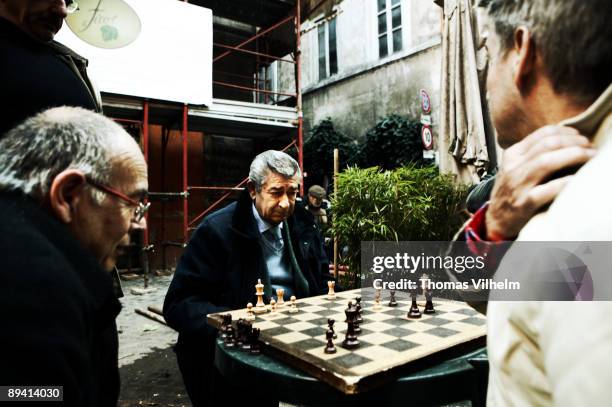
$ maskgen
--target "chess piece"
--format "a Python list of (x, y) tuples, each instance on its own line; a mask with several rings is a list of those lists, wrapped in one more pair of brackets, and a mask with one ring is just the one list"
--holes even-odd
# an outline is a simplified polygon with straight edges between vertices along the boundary
[(264, 285), (262, 284), (260, 279), (258, 279), (258, 282), (255, 287), (256, 287), (256, 291), (255, 295), (257, 296), (257, 302), (254, 308), (254, 313), (257, 314), (265, 313), (268, 312), (263, 299), (264, 291)]
[(241, 350), (243, 344), (244, 338), (244, 327), (243, 323), (244, 321), (243, 319), (239, 319), (236, 323), (235, 338), (235, 344), (238, 349)]
[(276, 302), (274, 298), (273, 297), (270, 301), (270, 308), (271, 312), (270, 317), (275, 317), (279, 315), (277, 311), (277, 306)]
[(433, 296), (431, 292), (427, 291), (425, 294), (426, 299), (426, 303), (424, 311), (425, 314), (435, 314), (435, 310), (433, 304), (433, 299), (432, 301)]
[(412, 319), (416, 319), (421, 318), (421, 313), (418, 307), (416, 299), (416, 292), (411, 293), (412, 299), (411, 307), (408, 313), (407, 317)]
[(395, 293), (396, 293), (395, 290), (390, 290), (390, 300), (388, 306), (391, 307), (396, 307), (398, 304), (397, 300), (396, 302)]
[(329, 281), (327, 282), (328, 288), (327, 300), (334, 300), (336, 297), (334, 289), (335, 287), (335, 281)]
[(328, 327), (333, 333), (333, 339), (337, 339), (337, 335), (335, 332), (334, 328), (335, 320), (330, 318), (328, 318)]
[(240, 327), (239, 341), (238, 341), (240, 348), (239, 349), (246, 352), (250, 351), (251, 347), (251, 343), (250, 338), (252, 327), (251, 323), (243, 319), (239, 319), (238, 324), (239, 329)]
[(261, 353), (259, 340), (260, 330), (259, 328), (252, 328), (250, 332), (249, 340), (250, 344), (250, 353), (254, 355), (258, 355)]
[(296, 304), (296, 298), (295, 296), (291, 296), (290, 299), (291, 303), (289, 311), (289, 313), (296, 313), (299, 311)]
[(362, 313), (361, 301), (361, 297), (356, 297), (356, 300), (355, 298), (356, 303), (355, 307), (357, 311), (357, 315), (356, 322), (360, 324), (361, 323), (363, 322)]
[[(355, 303), (355, 304), (350, 301), (349, 300), (348, 307), (354, 309), (355, 311), (355, 319), (353, 322), (353, 330), (355, 334), (361, 334), (362, 330), (361, 332), (360, 323), (364, 321), (362, 320), (361, 322), (357, 319), (360, 314), (361, 310), (356, 307), (360, 306)], [(344, 322), (348, 323), (348, 319)]]
[(345, 312), (347, 325), (347, 331), (346, 336), (343, 342), (342, 341), (342, 346), (347, 349), (357, 349), (360, 345), (357, 336), (355, 332), (355, 323), (357, 315), (357, 311), (356, 307), (353, 307), (352, 302), (349, 301), (349, 305)]
[(219, 337), (224, 340), (227, 336), (229, 331), (229, 327), (231, 327), (232, 319), (232, 318), (231, 314), (225, 314), (223, 315), (222, 316), (222, 324), (221, 328), (219, 332)]
[(236, 345), (236, 343), (234, 335), (234, 330), (232, 326), (230, 325), (228, 329), (227, 335), (224, 341), (225, 347), (228, 348), (234, 348)]
[(379, 311), (382, 309), (381, 302), (381, 291), (383, 291), (379, 288), (376, 289), (374, 308), (373, 306), (374, 311)]
[(276, 290), (277, 296), (277, 307), (280, 308), (284, 307), (285, 304), (284, 299), (284, 290), (283, 288), (279, 288)]
[(247, 314), (245, 319), (249, 321), (254, 321), (256, 318), (253, 311), (253, 307), (252, 303), (249, 302), (247, 305), (246, 310), (247, 308)]
[(327, 343), (323, 353), (328, 354), (333, 354), (337, 352), (337, 350), (332, 341), (334, 334), (333, 330), (329, 329), (326, 331), (326, 335)]

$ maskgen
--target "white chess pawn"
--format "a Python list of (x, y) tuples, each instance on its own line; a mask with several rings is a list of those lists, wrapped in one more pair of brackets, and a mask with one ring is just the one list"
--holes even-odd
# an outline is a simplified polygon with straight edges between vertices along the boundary
[(273, 297), (270, 301), (270, 308), (271, 314), (270, 312), (270, 317), (275, 317), (279, 315), (279, 314), (277, 311), (277, 304), (274, 298)]
[(253, 307), (252, 303), (249, 302), (246, 307), (247, 310), (246, 320), (251, 321), (255, 320), (256, 318), (253, 311)]
[(376, 290), (374, 307), (372, 308), (376, 311), (380, 311), (382, 309), (381, 304), (381, 291), (383, 291), (379, 288), (376, 289)]
[(290, 297), (291, 305), (289, 311), (291, 313), (296, 313), (299, 311), (296, 304), (296, 298), (294, 295)]
[(327, 299), (332, 300), (336, 298), (335, 292), (334, 289), (335, 285), (335, 281), (327, 281), (328, 289)]
[(284, 298), (284, 290), (283, 288), (279, 288), (276, 290), (277, 296), (277, 307), (281, 308), (282, 307), (285, 305)]

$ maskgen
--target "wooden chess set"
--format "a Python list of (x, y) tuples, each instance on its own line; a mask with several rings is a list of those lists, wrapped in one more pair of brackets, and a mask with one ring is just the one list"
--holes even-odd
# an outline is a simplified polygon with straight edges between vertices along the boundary
[(261, 350), (307, 372), (347, 394), (359, 393), (394, 379), (406, 367), (440, 354), (452, 354), (452, 350), (468, 351), (483, 346), (486, 333), (486, 319), (465, 303), (434, 298), (428, 295), (421, 302), (415, 294), (398, 293), (372, 289), (359, 289), (335, 293), (331, 281), (328, 294), (285, 302), (282, 290), (278, 290), (276, 300), (272, 299), (269, 305), (263, 303), (263, 285), (259, 281), (256, 287), (257, 305), (248, 304), (246, 309), (208, 315), (208, 323), (219, 329), (226, 346), (257, 354)]

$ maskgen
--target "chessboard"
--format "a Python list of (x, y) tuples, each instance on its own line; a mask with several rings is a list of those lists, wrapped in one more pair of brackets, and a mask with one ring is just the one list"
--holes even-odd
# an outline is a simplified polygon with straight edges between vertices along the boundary
[[(261, 329), (260, 338), (265, 352), (309, 373), (347, 394), (355, 394), (369, 389), (397, 377), (393, 372), (442, 352), (452, 355), (451, 349), (473, 350), (483, 345), (486, 332), (486, 318), (465, 303), (433, 298), (435, 314), (424, 314), (418, 319), (408, 319), (407, 314), (411, 306), (411, 297), (404, 293), (396, 293), (397, 307), (388, 307), (389, 292), (383, 291), (380, 311), (374, 311), (374, 289), (357, 289), (335, 293), (335, 299), (331, 300), (325, 295), (296, 300), (298, 313), (289, 313), (289, 303), (275, 312), (257, 315), (252, 327)], [(342, 347), (347, 328), (345, 310), (356, 297), (361, 297), (362, 315), (361, 332), (358, 337), (360, 345), (357, 349), (349, 350)], [(230, 313), (234, 322), (247, 316), (246, 309), (208, 315), (208, 323), (218, 329), (222, 326), (222, 315)], [(337, 337), (334, 341), (337, 352), (329, 355), (324, 352), (327, 343), (326, 334), (329, 318), (334, 319)], [(425, 299), (416, 300), (422, 312), (425, 305)]]

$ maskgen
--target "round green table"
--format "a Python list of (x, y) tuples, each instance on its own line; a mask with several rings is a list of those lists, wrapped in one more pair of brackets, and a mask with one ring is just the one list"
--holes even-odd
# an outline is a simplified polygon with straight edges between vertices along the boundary
[(485, 348), (481, 348), (463, 355), (434, 363), (422, 368), (400, 371), (400, 377), (373, 390), (355, 395), (346, 395), (327, 384), (266, 354), (257, 356), (237, 350), (225, 348), (221, 340), (217, 340), (215, 358), (215, 365), (222, 375), (237, 387), (244, 387), (245, 391), (253, 389), (292, 404), (320, 406), (369, 406), (373, 407), (392, 406), (438, 406), (469, 399), (474, 407), (485, 406), (488, 366)]

